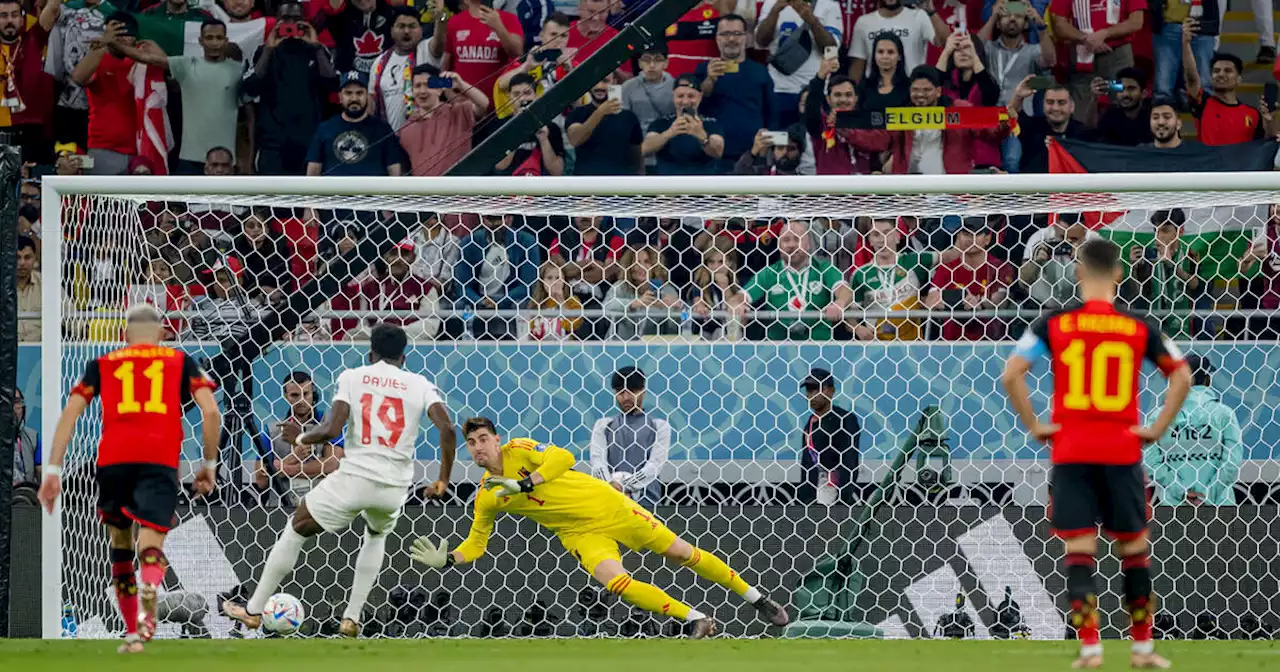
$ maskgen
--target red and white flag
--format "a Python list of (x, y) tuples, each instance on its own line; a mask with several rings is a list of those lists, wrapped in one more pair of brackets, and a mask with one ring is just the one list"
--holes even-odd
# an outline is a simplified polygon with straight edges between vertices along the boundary
[(130, 73), (130, 79), (133, 84), (137, 118), (137, 155), (149, 159), (156, 175), (168, 175), (167, 159), (169, 151), (174, 147), (173, 135), (166, 109), (167, 103), (167, 90), (162, 69), (136, 62)]

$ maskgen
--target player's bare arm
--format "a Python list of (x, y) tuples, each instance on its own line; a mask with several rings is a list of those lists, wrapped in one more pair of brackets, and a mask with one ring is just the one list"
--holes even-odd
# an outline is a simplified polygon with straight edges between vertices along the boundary
[(457, 450), (457, 433), (447, 408), (444, 403), (437, 403), (429, 406), (427, 414), (439, 433), (440, 439), (440, 454), (441, 464), (438, 478), (428, 490), (428, 494), (433, 497), (441, 497), (445, 495), (450, 481)]
[(1168, 377), (1168, 386), (1163, 407), (1156, 420), (1148, 427), (1139, 426), (1132, 429), (1133, 433), (1148, 443), (1157, 441), (1166, 433), (1178, 414), (1192, 386), (1192, 377), (1189, 369), (1185, 364), (1175, 369)]
[(1032, 367), (1032, 362), (1018, 354), (1013, 354), (1007, 361), (1002, 377), (1002, 383), (1015, 411), (1032, 436), (1040, 442), (1048, 441), (1060, 429), (1059, 425), (1043, 423), (1032, 406), (1029, 387), (1025, 379)]
[(51, 454), (43, 467), (43, 480), (38, 493), (38, 499), (48, 513), (52, 513), (54, 505), (61, 492), (61, 477), (65, 456), (77, 422), (88, 406), (88, 401), (77, 393), (69, 397), (56, 425)]
[(298, 431), (295, 426), (286, 425), (282, 430), (282, 438), (294, 445), (311, 445), (330, 442), (342, 435), (350, 413), (350, 407), (348, 403), (337, 399), (332, 405), (329, 413), (321, 424), (306, 432), (299, 433), (291, 439), (289, 435)]
[(211, 388), (201, 387), (193, 392), (192, 397), (201, 412), (202, 420), (203, 461), (201, 469), (193, 481), (192, 487), (196, 497), (211, 493), (215, 487), (217, 464), (221, 431), (221, 414)]

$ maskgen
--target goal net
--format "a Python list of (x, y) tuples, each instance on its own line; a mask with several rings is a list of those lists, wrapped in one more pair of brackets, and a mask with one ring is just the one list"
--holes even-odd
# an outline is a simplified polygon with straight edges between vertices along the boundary
[[(379, 320), (404, 325), (412, 340), (407, 365), (438, 384), (456, 421), (480, 414), (494, 419), (502, 435), (555, 443), (579, 455), (579, 469), (618, 483), (687, 540), (717, 553), (820, 634), (896, 637), (1064, 638), (1066, 601), (1059, 549), (1046, 520), (1048, 452), (1025, 435), (998, 385), (1010, 345), (1040, 313), (1075, 301), (1074, 248), (1092, 236), (1111, 238), (1123, 247), (1122, 305), (1151, 318), (1204, 363), (1192, 404), (1224, 403), (1241, 429), (1190, 425), (1146, 454), (1152, 488), (1155, 588), (1162, 605), (1156, 628), (1168, 637), (1263, 637), (1280, 624), (1274, 515), (1280, 499), (1280, 424), (1275, 417), (1280, 320), (1280, 180), (1269, 174), (622, 179), (49, 178), (44, 197), (42, 352), (23, 359), (21, 383), (46, 438), (87, 361), (121, 344), (124, 310), (138, 301), (163, 307), (170, 342), (199, 359), (218, 382), (225, 424), (217, 494), (207, 501), (184, 498), (171, 534), (159, 636), (242, 636), (217, 609), (223, 595), (253, 587), (270, 546), (300, 500), (340, 460), (340, 445), (296, 453), (280, 439), (280, 424), (323, 417), (339, 371), (366, 361), (368, 329)], [(466, 535), (480, 471), (461, 450), (447, 501), (426, 501), (420, 489), (437, 478), (437, 436), (432, 429), (419, 440), (417, 480), (363, 620), (369, 636), (672, 636), (678, 629), (606, 596), (549, 533), (526, 521), (501, 517), (485, 558), (461, 569), (423, 572), (408, 559), (408, 545), (421, 534), (458, 544)], [(43, 529), (42, 632), (56, 638), (73, 622), (80, 637), (112, 636), (123, 629), (110, 589), (106, 538), (95, 515), (94, 461), (101, 412), (95, 403), (79, 424), (68, 458), (64, 501)], [(312, 540), (282, 590), (299, 596), (309, 612), (302, 636), (334, 635), (361, 537), (357, 529)], [(624, 555), (628, 568), (719, 620), (730, 637), (766, 634), (733, 596), (654, 556)], [(1123, 635), (1118, 561), (1099, 564), (1106, 637)], [(637, 367), (647, 378), (640, 410), (621, 410), (635, 395), (615, 395), (611, 379), (623, 367)], [(198, 413), (191, 412), (180, 477), (188, 484), (200, 461)], [(1141, 399), (1144, 413), (1157, 409), (1165, 383), (1149, 370)], [(1038, 371), (1033, 388), (1037, 408), (1047, 414), (1048, 375)], [(836, 409), (812, 418), (811, 402), (820, 408), (829, 381)]]

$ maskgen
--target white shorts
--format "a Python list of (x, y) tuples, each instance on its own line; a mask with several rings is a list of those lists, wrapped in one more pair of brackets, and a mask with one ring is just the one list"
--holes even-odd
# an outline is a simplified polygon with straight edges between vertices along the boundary
[(382, 484), (338, 470), (326, 477), (303, 498), (311, 517), (327, 532), (340, 532), (348, 527), (358, 514), (363, 516), (373, 534), (385, 534), (393, 529), (408, 495), (407, 488)]

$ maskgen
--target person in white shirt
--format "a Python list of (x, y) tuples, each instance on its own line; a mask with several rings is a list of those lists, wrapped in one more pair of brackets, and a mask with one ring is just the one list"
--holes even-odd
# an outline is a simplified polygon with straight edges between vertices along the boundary
[(415, 67), (424, 64), (439, 66), (440, 59), (434, 57), (429, 48), (428, 42), (423, 39), (423, 30), (416, 9), (409, 7), (399, 7), (394, 10), (394, 22), (391, 29), (392, 47), (377, 57), (371, 66), (369, 82), (371, 102), (377, 116), (385, 120), (397, 133), (405, 125), (412, 107), (412, 73)]
[(923, 0), (914, 8), (905, 8), (900, 0), (881, 0), (877, 11), (863, 15), (856, 21), (848, 55), (852, 58), (848, 75), (856, 82), (861, 80), (868, 60), (873, 53), (873, 44), (877, 36), (885, 32), (894, 32), (903, 44), (903, 56), (906, 72), (912, 72), (915, 67), (926, 62), (926, 46), (931, 43), (939, 47), (943, 46), (951, 33), (950, 26), (934, 11), (933, 0)]
[[(345, 455), (337, 470), (307, 494), (269, 554), (253, 596), (244, 605), (228, 600), (222, 605), (225, 615), (251, 628), (260, 628), (262, 610), (285, 576), (293, 570), (305, 539), (323, 531), (338, 532), (346, 529), (358, 514), (366, 520), (366, 531), (356, 562), (350, 597), (339, 630), (344, 637), (356, 637), (360, 631), (359, 617), (384, 560), (386, 535), (394, 529), (412, 481), (420, 418), (425, 412), (440, 433), (440, 478), (426, 490), (433, 497), (445, 495), (456, 451), (456, 433), (447, 408), (437, 388), (423, 376), (403, 370), (408, 339), (402, 328), (382, 323), (373, 329), (370, 339), (370, 364), (342, 372), (327, 420), (318, 427), (300, 434), (297, 425), (286, 426), (284, 439), (301, 446), (333, 441), (346, 428)], [(353, 415), (352, 406), (360, 407)]]
[(612, 375), (611, 384), (620, 413), (598, 420), (593, 426), (590, 444), (590, 461), (593, 476), (605, 481), (637, 502), (649, 508), (657, 506), (663, 495), (662, 471), (668, 461), (671, 442), (672, 428), (666, 420), (647, 414), (643, 406), (646, 383), (645, 373), (635, 366), (625, 366)]
[[(760, 11), (760, 21), (755, 30), (755, 38), (758, 45), (767, 45), (771, 57), (768, 69), (774, 83), (774, 109), (779, 116), (777, 128), (784, 128), (800, 120), (798, 100), (801, 92), (807, 88), (811, 79), (816, 75), (827, 48), (841, 44), (843, 16), (840, 4), (835, 0), (765, 0)], [(786, 72), (779, 67), (788, 65), (777, 58), (781, 45), (792, 40), (802, 40), (801, 47), (807, 42), (809, 46), (808, 56), (796, 69)]]

